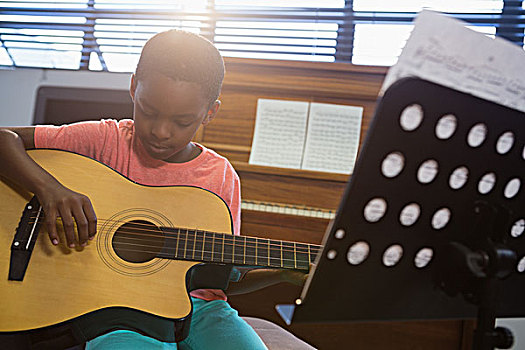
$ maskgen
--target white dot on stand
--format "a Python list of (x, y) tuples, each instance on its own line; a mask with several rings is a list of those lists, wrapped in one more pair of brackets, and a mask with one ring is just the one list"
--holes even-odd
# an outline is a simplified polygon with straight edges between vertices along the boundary
[(487, 128), (484, 124), (480, 123), (475, 125), (474, 125), (468, 133), (467, 142), (470, 146), (474, 148), (480, 146), (484, 141), (486, 137), (487, 133)]
[(504, 196), (509, 199), (514, 197), (519, 191), (521, 184), (521, 183), (520, 179), (516, 178), (514, 178), (508, 182), (504, 190)]
[(391, 267), (395, 265), (399, 262), (402, 257), (403, 253), (403, 249), (400, 245), (396, 244), (395, 244), (386, 249), (383, 255), (383, 264), (388, 267)]
[(499, 137), (497, 142), (496, 145), (496, 151), (500, 154), (504, 154), (510, 151), (514, 143), (514, 135), (512, 132), (508, 131), (503, 134)]
[(435, 132), (437, 137), (442, 140), (450, 138), (452, 136), (456, 129), (457, 124), (457, 120), (455, 116), (451, 114), (447, 114), (440, 118), (437, 124), (436, 125)]
[(515, 238), (519, 237), (522, 235), (525, 230), (525, 221), (524, 219), (520, 219), (514, 223), (511, 229), (511, 236)]
[(400, 119), (400, 124), (404, 131), (412, 131), (416, 129), (421, 123), (423, 119), (423, 110), (421, 106), (417, 104), (412, 104), (404, 109), (401, 114)]
[(438, 230), (443, 228), (447, 225), (450, 220), (451, 216), (451, 211), (447, 208), (442, 208), (435, 212), (435, 213), (432, 218), (431, 225), (434, 229)]
[(383, 217), (385, 213), (387, 208), (387, 204), (385, 200), (381, 198), (375, 198), (368, 202), (364, 209), (364, 219), (371, 223), (379, 221)]
[(335, 235), (334, 233), (335, 238), (340, 239), (344, 238), (345, 234), (345, 230), (341, 229), (337, 229), (339, 230), (336, 230)]
[(399, 152), (392, 152), (385, 157), (382, 163), (381, 168), (382, 173), (385, 177), (389, 178), (393, 178), (397, 176), (401, 172), (404, 167), (404, 156)]
[(468, 169), (464, 166), (462, 166), (455, 169), (450, 176), (449, 180), (449, 184), (451, 188), (456, 190), (459, 189), (464, 186), (468, 179)]
[(363, 241), (359, 241), (352, 245), (349, 249), (347, 255), (347, 259), (350, 264), (354, 265), (358, 265), (362, 263), (368, 257), (370, 250), (369, 244)]

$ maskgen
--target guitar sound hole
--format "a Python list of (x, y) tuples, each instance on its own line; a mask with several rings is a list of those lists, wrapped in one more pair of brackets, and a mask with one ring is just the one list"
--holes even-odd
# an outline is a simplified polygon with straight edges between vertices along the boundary
[(125, 261), (136, 263), (142, 263), (154, 259), (164, 246), (164, 233), (156, 226), (149, 222), (140, 220), (135, 220), (124, 224), (118, 228), (113, 237), (112, 246), (116, 254)]

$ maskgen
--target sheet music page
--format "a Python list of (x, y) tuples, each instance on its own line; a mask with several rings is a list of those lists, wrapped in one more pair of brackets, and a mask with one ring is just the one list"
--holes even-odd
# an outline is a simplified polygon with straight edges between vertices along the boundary
[(425, 10), (420, 13), (414, 22), (415, 26), (396, 64), (389, 70), (381, 90), (382, 94), (392, 83), (401, 78), (409, 76), (415, 76), (491, 101), (525, 112), (525, 51), (518, 46), (500, 38), (494, 39), (465, 27), (466, 23), (437, 12)]
[(355, 162), (359, 144), (363, 107), (358, 107), (332, 104), (316, 103), (311, 102), (308, 125), (302, 169), (329, 172), (349, 174), (352, 172)]
[(249, 162), (251, 164), (289, 168), (300, 168), (303, 151), (307, 120), (309, 103), (300, 101), (291, 101), (267, 99), (259, 99), (257, 104), (256, 121)]

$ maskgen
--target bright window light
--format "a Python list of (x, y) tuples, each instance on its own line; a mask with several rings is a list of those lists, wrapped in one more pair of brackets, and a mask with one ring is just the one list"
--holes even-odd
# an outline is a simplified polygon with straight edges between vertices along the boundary
[(90, 55), (89, 64), (88, 66), (89, 70), (94, 71), (102, 71), (103, 69), (103, 68), (97, 53), (95, 52), (91, 52)]
[(378, 65), (387, 66), (395, 64), (413, 28), (413, 25), (387, 24), (358, 24), (355, 28), (355, 36), (352, 63), (360, 65)]
[(41, 0), (28, 0), (24, 1), (6, 0), (0, 0), (0, 7), (13, 8), (13, 7), (20, 8), (57, 8), (61, 9), (65, 8), (70, 9), (82, 9), (87, 7), (87, 0), (55, 0), (51, 1)]
[(230, 57), (253, 58), (262, 59), (294, 60), (303, 61), (330, 62), (334, 62), (335, 58), (332, 56), (308, 55), (286, 54), (269, 53), (255, 52), (242, 52), (226, 51), (222, 52), (223, 56)]
[(501, 12), (503, 5), (503, 0), (438, 0), (398, 0), (394, 1), (376, 0), (353, 0), (353, 10), (358, 11), (397, 12), (418, 12), (424, 9), (452, 13), (484, 13)]
[(43, 23), (50, 23), (73, 24), (82, 24), (86, 23), (86, 18), (84, 17), (70, 16), (72, 17), (48, 16), (40, 16), (18, 15), (0, 15), (0, 22), (11, 22), (32, 23), (36, 22)]
[(8, 51), (18, 66), (31, 67), (53, 68), (68, 69), (79, 69), (81, 53), (82, 52), (40, 50), (32, 49), (13, 48)]
[(13, 64), (13, 63), (6, 49), (2, 46), (0, 46), (0, 65), (5, 66), (12, 66)]
[(149, 1), (139, 0), (95, 0), (95, 8), (100, 9), (120, 9), (143, 10), (152, 10), (156, 11), (161, 10), (178, 10), (205, 9), (207, 4), (207, 0), (181, 0), (177, 1), (169, 0), (153, 0)]
[(215, 0), (215, 4), (218, 6), (255, 7), (288, 7), (311, 8), (317, 8), (321, 7), (326, 8), (340, 8), (344, 7), (345, 1), (343, 0), (326, 0), (322, 1), (314, 0)]
[(113, 53), (109, 52), (102, 54), (104, 60), (109, 71), (116, 72), (134, 72), (139, 59), (139, 54), (133, 54)]

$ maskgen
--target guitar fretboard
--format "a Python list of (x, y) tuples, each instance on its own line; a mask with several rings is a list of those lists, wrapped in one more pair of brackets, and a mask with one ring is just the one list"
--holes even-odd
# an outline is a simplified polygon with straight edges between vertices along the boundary
[(320, 246), (316, 245), (269, 239), (234, 235), (196, 230), (165, 228), (161, 229), (172, 238), (166, 241), (168, 246), (157, 256), (164, 258), (231, 264), (237, 265), (260, 266), (308, 271), (310, 264), (314, 262)]

